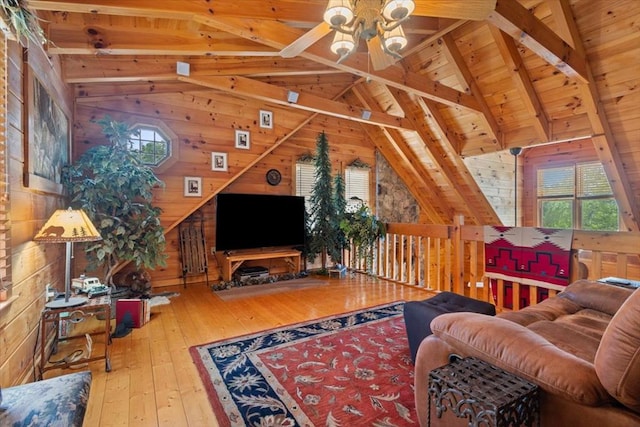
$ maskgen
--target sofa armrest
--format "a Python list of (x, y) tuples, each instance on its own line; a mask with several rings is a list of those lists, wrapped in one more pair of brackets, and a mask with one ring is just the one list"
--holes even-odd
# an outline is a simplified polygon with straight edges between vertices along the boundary
[(82, 371), (3, 389), (3, 395), (2, 410), (0, 410), (0, 426), (54, 426), (82, 427), (91, 385), (92, 375), (90, 371)]
[(593, 364), (587, 362), (556, 347), (551, 343), (525, 327), (513, 322), (497, 317), (486, 316), (474, 313), (452, 313), (440, 315), (431, 322), (432, 333), (449, 345), (463, 356), (474, 356), (537, 384), (547, 392), (584, 405), (596, 406), (613, 401), (597, 377)]

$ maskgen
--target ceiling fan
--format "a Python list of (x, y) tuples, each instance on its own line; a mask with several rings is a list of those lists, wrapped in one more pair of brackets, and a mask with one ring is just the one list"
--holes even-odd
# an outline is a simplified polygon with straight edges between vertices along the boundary
[(366, 41), (374, 70), (384, 69), (402, 57), (399, 52), (407, 43), (402, 25), (411, 15), (470, 20), (484, 20), (494, 8), (497, 0), (329, 0), (321, 23), (281, 50), (280, 55), (286, 58), (295, 57), (329, 33), (335, 31), (334, 39), (331, 45), (331, 51), (339, 56), (337, 63), (342, 62), (356, 50), (361, 39)]

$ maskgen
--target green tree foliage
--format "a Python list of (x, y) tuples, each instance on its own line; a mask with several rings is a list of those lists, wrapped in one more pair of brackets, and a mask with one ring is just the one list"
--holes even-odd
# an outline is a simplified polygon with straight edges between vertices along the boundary
[(104, 283), (111, 284), (112, 275), (125, 263), (134, 262), (137, 268), (143, 267), (152, 269), (166, 264), (164, 231), (160, 223), (161, 210), (152, 205), (152, 188), (164, 185), (150, 167), (146, 166), (127, 149), (128, 138), (132, 131), (126, 123), (116, 122), (107, 116), (97, 122), (110, 143), (109, 145), (96, 145), (83, 154), (76, 164), (65, 168), (64, 184), (71, 198), (71, 205), (84, 210), (96, 226), (104, 240), (90, 243), (85, 247), (89, 270), (96, 270), (102, 268), (105, 274)]
[(618, 218), (619, 216), (617, 204), (614, 199), (597, 199), (593, 200), (585, 200), (581, 202), (581, 225), (583, 230), (612, 231), (617, 231), (619, 228)]
[(573, 228), (573, 209), (571, 200), (559, 200), (555, 201), (544, 201), (542, 204), (542, 227), (564, 229), (569, 229)]
[(378, 239), (383, 239), (386, 234), (386, 227), (384, 223), (378, 219), (364, 203), (360, 203), (358, 207), (348, 210), (340, 224), (340, 227), (346, 237), (353, 245), (355, 249), (354, 257), (365, 260), (366, 271), (370, 272), (372, 268), (374, 255), (373, 250)]
[(341, 173), (335, 175), (333, 183), (334, 190), (333, 197), (333, 202), (335, 213), (333, 226), (336, 231), (336, 241), (337, 245), (333, 248), (329, 248), (329, 254), (332, 260), (336, 263), (342, 263), (342, 250), (348, 246), (348, 242), (343, 230), (340, 228), (340, 224), (344, 218), (346, 211), (345, 186), (344, 179)]
[(310, 202), (311, 207), (310, 220), (311, 240), (309, 246), (309, 259), (313, 261), (318, 254), (321, 254), (322, 269), (326, 271), (327, 258), (327, 254), (334, 250), (338, 245), (338, 241), (333, 196), (331, 170), (331, 164), (329, 156), (329, 148), (327, 138), (323, 131), (318, 137), (316, 143), (315, 176), (315, 183), (311, 193)]

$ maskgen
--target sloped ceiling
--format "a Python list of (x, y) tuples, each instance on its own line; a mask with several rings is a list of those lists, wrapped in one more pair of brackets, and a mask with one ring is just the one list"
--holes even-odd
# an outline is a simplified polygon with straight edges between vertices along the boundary
[[(48, 54), (61, 55), (66, 81), (75, 85), (78, 102), (95, 95), (145, 93), (152, 84), (154, 91), (190, 91), (204, 88), (350, 120), (363, 131), (409, 185), (427, 217), (434, 223), (450, 223), (453, 213), (463, 213), (470, 224), (499, 223), (498, 217), (466, 168), (462, 158), (491, 152), (578, 139), (591, 139), (606, 169), (628, 229), (638, 231), (640, 196), (640, 71), (640, 3), (636, 0), (460, 0), (453, 9), (490, 7), (477, 21), (438, 17), (449, 0), (417, 0), (416, 14), (403, 25), (410, 41), (401, 59), (383, 70), (372, 69), (365, 43), (361, 43), (359, 51), (338, 65), (328, 46), (332, 35), (323, 37), (293, 58), (283, 58), (280, 51), (321, 23), (327, 0), (220, 0), (146, 0), (60, 1), (30, 0), (28, 5), (39, 13), (49, 39)], [(176, 60), (190, 63), (190, 76), (176, 75)], [(301, 92), (298, 104), (287, 103), (286, 94), (289, 89)], [(361, 117), (363, 108), (373, 112), (368, 120)]]

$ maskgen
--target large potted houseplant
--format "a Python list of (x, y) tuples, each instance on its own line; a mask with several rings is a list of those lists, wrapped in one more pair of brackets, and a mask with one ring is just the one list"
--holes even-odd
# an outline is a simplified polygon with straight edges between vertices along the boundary
[(343, 232), (345, 237), (351, 244), (353, 250), (352, 255), (352, 265), (358, 265), (358, 261), (364, 261), (364, 265), (367, 272), (371, 272), (375, 245), (378, 240), (384, 238), (386, 234), (386, 225), (374, 215), (366, 204), (360, 203), (347, 209), (340, 223), (340, 228)]
[(104, 274), (104, 284), (113, 285), (112, 276), (127, 263), (133, 262), (137, 268), (151, 269), (165, 265), (165, 243), (164, 231), (159, 218), (162, 210), (152, 205), (152, 189), (164, 185), (150, 167), (142, 163), (128, 148), (127, 144), (132, 131), (127, 123), (117, 122), (107, 116), (97, 121), (110, 144), (96, 145), (81, 156), (76, 163), (65, 168), (64, 179), (65, 187), (71, 198), (71, 204), (75, 207), (83, 209), (95, 224), (103, 239), (96, 242), (86, 243), (87, 271), (103, 269)]

